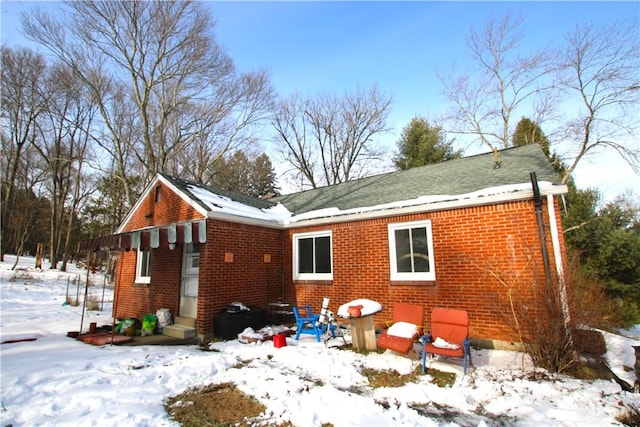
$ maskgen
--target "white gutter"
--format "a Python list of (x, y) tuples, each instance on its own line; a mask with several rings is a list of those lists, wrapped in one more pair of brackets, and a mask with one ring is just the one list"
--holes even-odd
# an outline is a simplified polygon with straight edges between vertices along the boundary
[[(457, 209), (532, 199), (533, 195), (533, 189), (523, 189), (523, 190), (478, 197), (468, 197), (460, 199), (429, 203), (422, 203), (411, 206), (399, 207), (380, 207), (369, 210), (365, 207), (360, 212), (351, 212), (339, 213), (316, 218), (296, 220), (295, 216), (285, 219), (263, 219), (224, 213), (220, 211), (208, 211), (207, 218), (249, 225), (278, 229), (288, 229), (374, 219), (445, 210)], [(565, 194), (568, 188), (564, 185), (541, 189), (541, 194), (549, 196)]]
[(230, 222), (248, 225), (265, 227), (268, 228), (281, 229), (285, 228), (283, 221), (279, 220), (267, 219), (263, 219), (252, 217), (229, 214), (219, 211), (209, 211), (207, 215), (207, 219), (213, 219)]
[[(294, 217), (281, 226), (286, 229), (329, 224), (381, 218), (419, 213), (457, 209), (495, 204), (499, 203), (526, 200), (533, 198), (533, 189), (528, 189), (506, 194), (505, 193), (486, 196), (453, 200), (441, 202), (427, 203), (399, 208), (390, 208), (377, 210), (373, 210), (360, 213), (353, 213), (296, 221)], [(564, 194), (567, 192), (567, 187), (563, 185), (552, 188), (541, 190), (541, 194), (549, 196)]]

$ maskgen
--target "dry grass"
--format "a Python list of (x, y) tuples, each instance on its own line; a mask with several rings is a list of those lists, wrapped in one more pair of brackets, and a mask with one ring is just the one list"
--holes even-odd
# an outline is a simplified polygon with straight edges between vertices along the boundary
[[(165, 409), (172, 419), (184, 427), (256, 425), (286, 427), (293, 425), (289, 423), (272, 423), (265, 416), (266, 407), (254, 398), (240, 391), (231, 382), (222, 384), (214, 384), (195, 389), (191, 389), (169, 399), (165, 405)], [(361, 372), (368, 379), (370, 387), (374, 388), (383, 387), (401, 387), (410, 382), (418, 382), (421, 376), (421, 366), (417, 366), (415, 371), (409, 374), (401, 375), (395, 370), (383, 370), (365, 369)], [(431, 382), (441, 387), (451, 386), (455, 380), (455, 374), (447, 373), (431, 369), (427, 372), (432, 378)], [(247, 361), (239, 363), (238, 367), (242, 367)], [(323, 427), (331, 427), (331, 424), (323, 424)], [(323, 384), (317, 383), (318, 387)]]
[[(422, 375), (422, 368), (419, 364), (412, 373), (401, 375), (396, 370), (385, 370), (363, 369), (362, 373), (368, 380), (369, 384), (372, 388), (387, 387), (401, 387), (411, 382), (417, 383)], [(434, 369), (429, 369), (426, 373), (431, 377), (430, 382), (442, 388), (452, 386), (456, 378), (456, 374), (441, 371)]]
[(624, 413), (615, 419), (624, 425), (632, 427), (636, 427), (640, 426), (640, 407), (627, 407)]
[(396, 370), (379, 370), (364, 368), (361, 373), (367, 378), (370, 386), (374, 388), (385, 387), (401, 387), (410, 382), (418, 382), (419, 374), (415, 371), (410, 374), (400, 375)]
[[(422, 366), (419, 364), (411, 374), (401, 375), (396, 370), (386, 370), (382, 371), (371, 369), (363, 369), (362, 374), (368, 378), (370, 386), (374, 388), (383, 387), (400, 387), (409, 382), (418, 382), (419, 378), (422, 374)], [(431, 376), (430, 382), (440, 387), (449, 387), (453, 385), (455, 381), (456, 375), (452, 373), (445, 372), (434, 369), (428, 369), (426, 373)], [(374, 350), (364, 350), (358, 351), (350, 345), (338, 347), (343, 350), (352, 351), (362, 354), (377, 353), (382, 353), (387, 350), (381, 348)]]
[[(85, 306), (86, 310), (95, 311), (100, 311), (101, 307), (101, 301), (99, 297), (94, 295), (89, 294), (86, 299)], [(67, 296), (66, 301), (67, 304), (74, 307), (79, 306), (82, 300), (78, 301), (75, 297)]]
[(214, 384), (197, 389), (191, 389), (169, 399), (164, 408), (176, 422), (185, 427), (245, 425), (249, 425), (266, 410), (265, 406), (253, 398), (240, 391), (232, 383)]
[(99, 297), (92, 295), (88, 295), (86, 301), (86, 309), (89, 310), (95, 311), (99, 311), (101, 307), (101, 303)]
[(613, 373), (603, 360), (599, 359), (586, 359), (578, 362), (571, 367), (565, 374), (574, 378), (588, 381), (599, 380), (613, 380)]
[(79, 303), (75, 298), (68, 296), (67, 295), (66, 302), (67, 304), (75, 307), (79, 305)]
[(435, 369), (428, 369), (425, 374), (429, 374), (432, 378), (430, 381), (431, 383), (436, 385), (441, 388), (450, 387), (455, 383), (456, 374), (447, 372), (440, 371)]

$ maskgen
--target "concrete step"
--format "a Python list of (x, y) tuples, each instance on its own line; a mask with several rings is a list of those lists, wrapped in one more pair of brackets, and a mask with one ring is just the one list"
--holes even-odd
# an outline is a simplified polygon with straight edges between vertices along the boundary
[(172, 325), (168, 325), (164, 327), (163, 326), (162, 335), (173, 337), (181, 339), (190, 339), (196, 337), (196, 329), (193, 327), (186, 326), (182, 324), (174, 324)]
[(191, 328), (195, 328), (195, 320), (197, 319), (183, 317), (177, 316), (174, 320), (174, 324), (183, 325)]

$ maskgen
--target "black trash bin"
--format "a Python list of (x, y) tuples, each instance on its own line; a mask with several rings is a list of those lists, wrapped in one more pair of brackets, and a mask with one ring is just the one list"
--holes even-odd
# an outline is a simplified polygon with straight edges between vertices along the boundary
[(258, 307), (249, 307), (249, 310), (244, 310), (226, 309), (219, 312), (214, 319), (214, 336), (227, 340), (237, 339), (239, 333), (249, 327), (255, 330), (263, 328), (267, 323), (267, 315), (266, 310)]

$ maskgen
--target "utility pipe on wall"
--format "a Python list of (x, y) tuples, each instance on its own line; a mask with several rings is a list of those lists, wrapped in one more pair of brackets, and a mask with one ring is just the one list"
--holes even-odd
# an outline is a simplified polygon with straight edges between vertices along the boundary
[[(548, 209), (553, 249), (554, 249), (560, 297), (564, 322), (568, 334), (570, 329), (568, 329), (570, 318), (562, 261), (553, 200), (553, 195), (547, 195)], [(541, 244), (546, 283), (548, 290), (552, 285), (552, 280), (550, 268), (549, 256), (546, 242), (542, 212), (542, 200), (535, 172), (531, 172), (530, 177), (534, 194), (534, 201)]]

